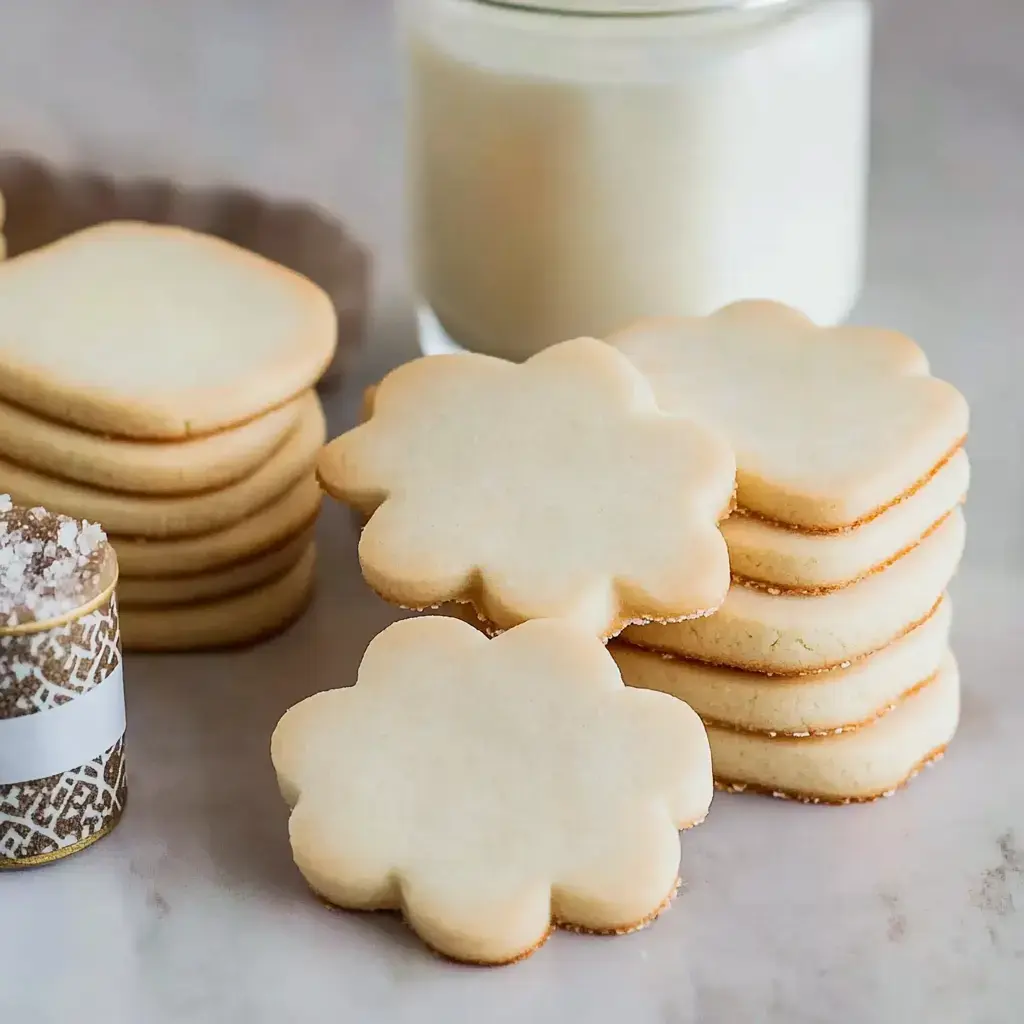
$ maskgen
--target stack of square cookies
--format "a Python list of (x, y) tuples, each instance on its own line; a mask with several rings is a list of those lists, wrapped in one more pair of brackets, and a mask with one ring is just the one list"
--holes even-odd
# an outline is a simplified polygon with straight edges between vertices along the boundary
[(953, 387), (930, 376), (924, 355), (910, 340), (892, 332), (854, 328), (818, 328), (793, 310), (771, 303), (745, 301), (708, 318), (643, 322), (610, 339), (652, 381), (663, 411), (712, 425), (732, 444), (737, 456), (737, 511), (723, 524), (734, 581), (720, 610), (699, 620), (628, 627), (611, 647), (627, 682), (677, 695), (695, 708), (708, 726), (717, 783), (732, 789), (748, 788), (815, 802), (861, 801), (889, 793), (942, 753), (957, 727), (960, 679), (948, 643), (951, 607), (945, 592), (963, 552), (965, 528), (960, 506), (968, 488), (967, 404)]
[(21, 505), (42, 507), (102, 524), (116, 548), (121, 574), (118, 590), (124, 647), (140, 650), (187, 650), (253, 641), (283, 628), (303, 610), (311, 592), (314, 566), (313, 527), (321, 503), (313, 466), (326, 435), (323, 413), (313, 387), (334, 353), (336, 329), (332, 304), (322, 291), (306, 279), (227, 243), (181, 229), (121, 222), (90, 229), (0, 265), (0, 488)]

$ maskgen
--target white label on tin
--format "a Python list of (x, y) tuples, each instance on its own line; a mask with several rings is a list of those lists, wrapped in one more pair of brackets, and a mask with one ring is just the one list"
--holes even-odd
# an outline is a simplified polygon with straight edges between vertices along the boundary
[(11, 785), (59, 774), (79, 767), (97, 757), (116, 744), (124, 734), (126, 726), (122, 667), (118, 666), (104, 681), (87, 692), (56, 708), (0, 721), (0, 786)]

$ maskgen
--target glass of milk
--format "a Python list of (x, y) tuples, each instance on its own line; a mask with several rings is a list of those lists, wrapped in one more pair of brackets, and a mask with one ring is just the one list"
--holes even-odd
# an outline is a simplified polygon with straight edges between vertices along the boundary
[(421, 307), (421, 347), (427, 352), (468, 349), (517, 360), (568, 337), (606, 334), (641, 316), (706, 314), (741, 297), (773, 298), (797, 307), (822, 324), (845, 318), (861, 287), (868, 121), (870, 16), (867, 0), (512, 0), (405, 0), (403, 22), (407, 63), (407, 140), (412, 266)]

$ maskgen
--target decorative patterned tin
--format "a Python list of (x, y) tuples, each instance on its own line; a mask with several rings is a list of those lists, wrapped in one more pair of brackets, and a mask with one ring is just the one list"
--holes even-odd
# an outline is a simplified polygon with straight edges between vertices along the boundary
[(110, 832), (119, 821), (126, 799), (122, 665), (115, 591), (117, 575), (116, 555), (104, 539), (96, 555), (94, 579), (81, 605), (47, 621), (22, 621), (0, 625), (0, 869), (42, 865), (78, 852)]

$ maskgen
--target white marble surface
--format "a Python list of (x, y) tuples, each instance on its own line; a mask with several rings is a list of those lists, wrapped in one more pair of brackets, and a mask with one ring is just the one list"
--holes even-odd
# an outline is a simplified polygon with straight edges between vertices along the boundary
[[(359, 581), (348, 517), (332, 507), (322, 519), (321, 592), (311, 613), (284, 638), (254, 651), (198, 658), (128, 659), (131, 801), (122, 827), (93, 850), (60, 866), (0, 878), (0, 1021), (21, 1024), (224, 1024), (287, 1021), (629, 1021), (667, 1024), (959, 1022), (1009, 1024), (1024, 1014), (1024, 660), (1018, 643), (1024, 609), (1024, 474), (1017, 448), (1024, 436), (1024, 406), (1017, 397), (1024, 363), (1024, 211), (1023, 12), (1016, 0), (889, 0), (879, 5), (869, 283), (856, 319), (900, 327), (924, 342), (938, 371), (960, 385), (973, 402), (971, 543), (955, 595), (965, 701), (961, 732), (947, 759), (889, 802), (844, 809), (810, 808), (750, 797), (717, 797), (707, 824), (683, 838), (685, 891), (673, 910), (648, 931), (614, 941), (557, 934), (541, 953), (517, 967), (494, 971), (455, 967), (429, 956), (393, 918), (330, 912), (311, 899), (289, 861), (284, 820), (267, 757), (269, 731), (284, 708), (317, 689), (350, 682), (364, 645), (392, 614)], [(188, 181), (230, 180), (316, 200), (345, 216), (378, 254), (376, 321), (359, 377), (329, 410), (334, 429), (351, 422), (357, 387), (414, 350), (400, 242), (397, 80), (389, 40), (389, 5), (366, 0), (286, 4), (281, 0), (105, 0), (14, 0), (4, 5), (0, 52), (0, 146), (181, 176)]]

